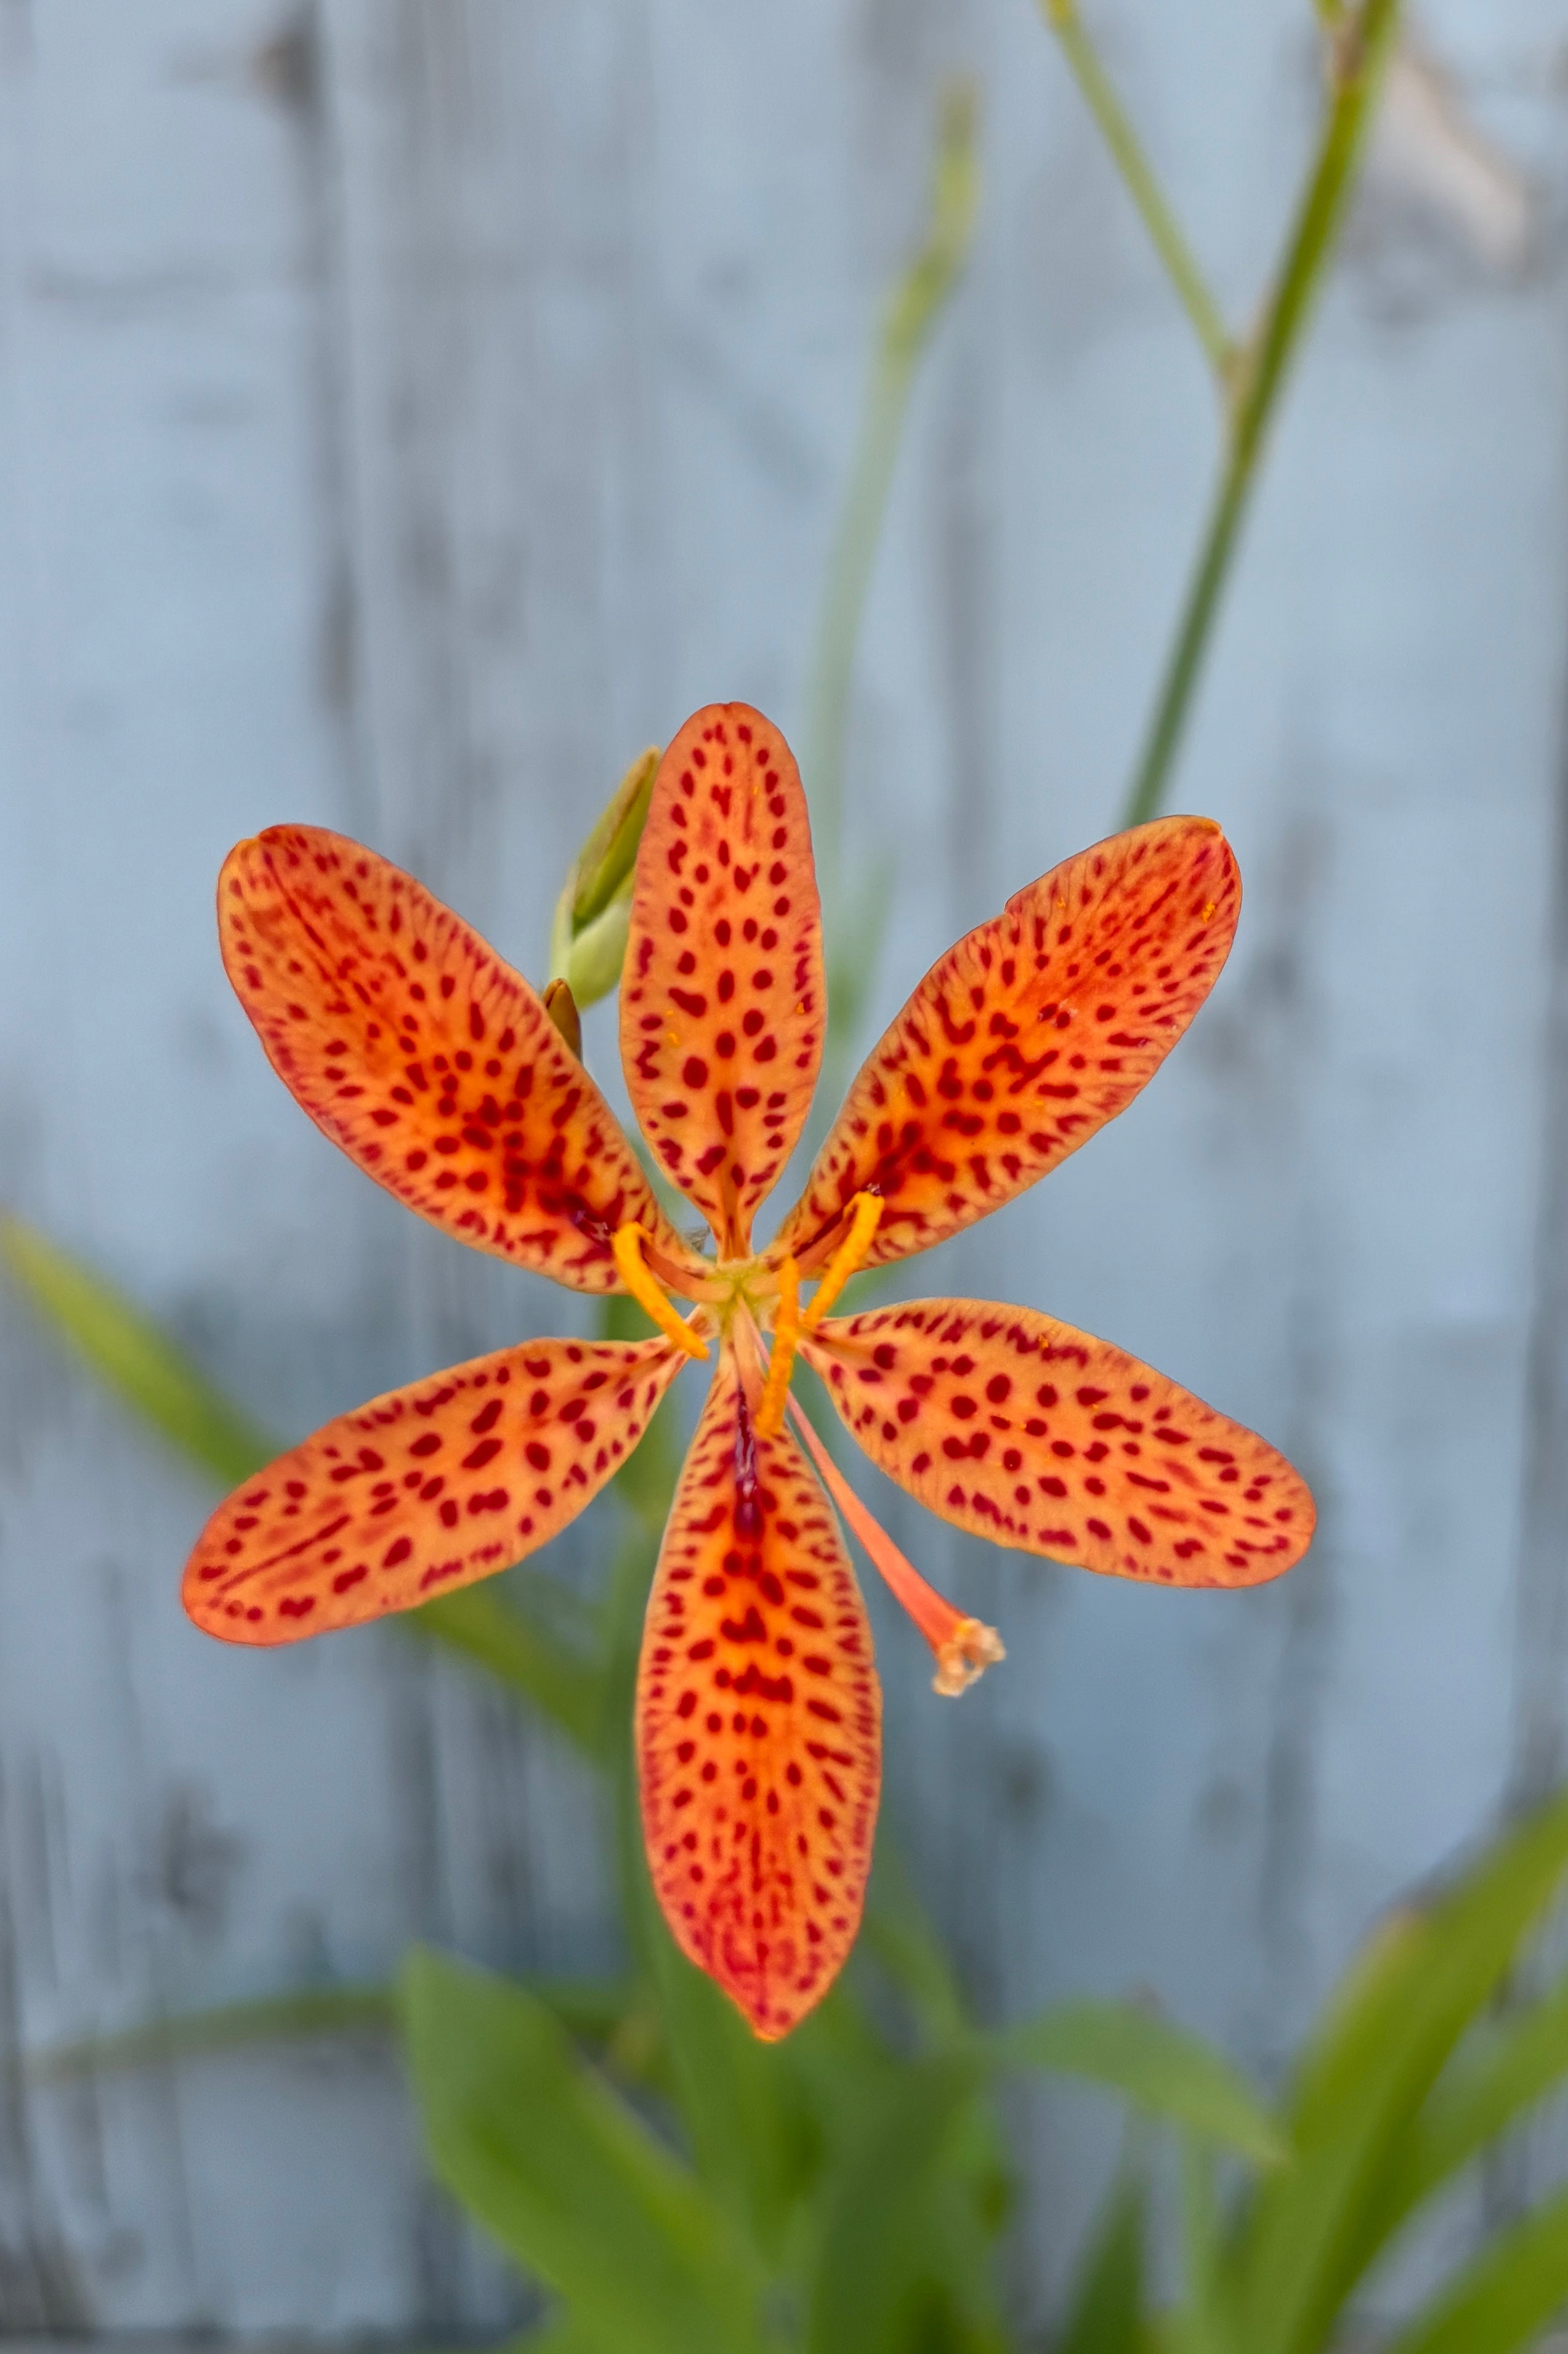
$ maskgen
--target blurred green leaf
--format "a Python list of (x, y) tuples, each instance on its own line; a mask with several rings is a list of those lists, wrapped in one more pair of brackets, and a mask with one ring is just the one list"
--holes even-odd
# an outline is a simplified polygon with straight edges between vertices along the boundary
[(1568, 1981), (1565, 1978), (1548, 1996), (1489, 2031), (1477, 2050), (1463, 2052), (1442, 2077), (1394, 2154), (1380, 2214), (1383, 2236), (1437, 2188), (1494, 2140), (1529, 2107), (1556, 2087), (1568, 2071)]
[[(251, 1422), (196, 1365), (172, 1337), (106, 1279), (17, 1218), (0, 1214), (0, 1256), (44, 1322), (69, 1344), (90, 1369), (198, 1469), (232, 1486), (282, 1453), (285, 1445)], [(534, 1607), (523, 1591), (510, 1604), (488, 1585), (436, 1599), (403, 1617), (404, 1628), (442, 1642), (487, 1668), (580, 1745), (591, 1747), (603, 1737), (603, 1696), (599, 1670), (555, 1631), (540, 1589)]]
[(1397, 1907), (1379, 1921), (1331, 1989), (1319, 2020), (1297, 2057), (1289, 2104), (1296, 2139), (1308, 2147), (1332, 2132), (1383, 2048), (1387, 2016), (1401, 2006), (1406, 1987), (1419, 1971), (1430, 1939), (1426, 1914), (1413, 1907)]
[(1061, 2335), (1053, 2343), (1052, 2354), (1146, 2354), (1148, 2190), (1141, 2171), (1126, 2171), (1114, 2186), (1078, 2264)]
[(960, 2125), (984, 2077), (978, 2054), (926, 2059), (906, 2064), (873, 2105), (824, 2194), (821, 2243), (811, 2287), (806, 2343), (809, 2354), (904, 2354), (918, 2338), (922, 2313), (941, 2298), (944, 2285), (931, 2237), (935, 2203)]
[(408, 1616), (409, 1628), (437, 1639), (480, 1664), (529, 1702), (580, 1748), (596, 1752), (605, 1737), (605, 1686), (599, 1663), (571, 1649), (552, 1631), (543, 1613), (530, 1613), (526, 1580), (518, 1580), (519, 1589), (507, 1600), (487, 1582), (429, 1602)]
[(972, 2032), (972, 2024), (954, 1967), (918, 1901), (906, 1866), (887, 1830), (880, 1829), (862, 1933), (862, 1939), (907, 1999), (924, 2036), (937, 2046), (959, 2041)]
[(1287, 2157), (1288, 2146), (1277, 2123), (1235, 2069), (1208, 2044), (1157, 2016), (1131, 2006), (1086, 2000), (1057, 2005), (1031, 2022), (1004, 2031), (991, 2040), (1001, 2056), (1013, 2064), (1043, 2068), (1085, 2079), (1124, 2094), (1139, 2106), (1205, 2140), (1225, 2146), (1259, 2165), (1274, 2165)]
[(570, 2313), (564, 2313), (553, 2316), (536, 2328), (494, 2350), (496, 2354), (618, 2354), (611, 2341), (585, 2328)]
[(658, 1913), (651, 1885), (646, 1885), (646, 1947), (652, 1960), (657, 2002), (676, 2098), (688, 2129), (698, 2172), (712, 2198), (729, 2208), (756, 2245), (772, 2258), (779, 2255), (793, 2203), (803, 2188), (811, 2152), (811, 2137), (789, 2046), (760, 2043), (726, 1996), (680, 1953)]
[(851, 690), (862, 624), (912, 389), (920, 362), (968, 258), (980, 201), (979, 94), (968, 81), (953, 80), (941, 93), (933, 168), (926, 240), (888, 292), (874, 352), (858, 441), (836, 526), (818, 628), (800, 765), (809, 797), (827, 928), (829, 1033), (825, 1095), (836, 1104), (840, 1066), (879, 950), (886, 907), (885, 877), (874, 877), (864, 899), (853, 905), (842, 875), (843, 768)]
[(1181, 2166), (1185, 2299), (1181, 2312), (1168, 2324), (1169, 2354), (1238, 2354), (1229, 2283), (1223, 2264), (1224, 2240), (1215, 2182), (1215, 2151), (1185, 2133), (1181, 2136)]
[[(401, 2018), (397, 1989), (389, 1986), (345, 1986), (312, 1988), (182, 2012), (119, 2031), (78, 2038), (26, 2056), (23, 2072), (28, 2081), (44, 2084), (229, 2052), (257, 2042), (398, 2029)], [(529, 1993), (546, 2006), (573, 2037), (589, 2043), (609, 2044), (623, 2024), (631, 1992), (623, 1982), (538, 1978), (526, 1982)]]
[(1240, 2335), (1248, 2354), (1317, 2354), (1382, 2240), (1381, 2188), (1397, 2145), (1460, 2037), (1487, 2002), (1530, 1927), (1549, 1903), (1568, 1862), (1568, 1794), (1561, 1794), (1499, 1840), (1446, 1895), (1407, 1914), (1356, 1972), (1351, 1993), (1335, 2000), (1325, 2036), (1308, 2052), (1293, 2117), (1296, 2163), (1262, 2183), (1235, 2258)]
[(658, 1553), (658, 1539), (645, 1528), (632, 1525), (614, 1555), (603, 1601), (601, 1624), (608, 1724), (605, 1761), (609, 1777), (613, 1861), (622, 1924), (630, 1946), (637, 1973), (652, 1991), (658, 1975), (651, 1948), (646, 1864), (633, 1742), (636, 1682), (646, 1601)]
[(836, 945), (831, 964), (829, 1020), (833, 1040), (841, 1051), (858, 1032), (878, 970), (894, 896), (895, 870), (892, 860), (882, 856), (861, 879), (832, 935)]
[(111, 1284), (16, 1217), (0, 1214), (0, 1257), (42, 1320), (62, 1337), (98, 1375), (187, 1458), (228, 1485), (238, 1484), (279, 1451), (268, 1436), (238, 1411), (159, 1326)]
[(859, 1973), (852, 1967), (789, 2038), (787, 2047), (794, 2073), (801, 2085), (817, 2136), (816, 2164), (839, 2164), (856, 2137), (869, 2111), (883, 2095), (905, 2061), (893, 2049), (860, 1993)]
[(1568, 2189), (1544, 2201), (1519, 2223), (1492, 2239), (1478, 2256), (1457, 2276), (1425, 2311), (1385, 2347), (1383, 2354), (1510, 2354), (1531, 2343), (1568, 2302)]
[(759, 2283), (741, 2258), (721, 2212), (630, 2108), (575, 2054), (562, 2029), (544, 2005), (516, 1987), (430, 1952), (416, 1948), (402, 1978), (406, 2049), (431, 2159), (440, 2179), (519, 2262), (566, 2300), (577, 2327), (624, 2354), (751, 2354), (764, 2345), (756, 2314)]
[(395, 1991), (386, 1986), (343, 1986), (321, 1988), (222, 2005), (145, 2022), (128, 2030), (76, 2039), (26, 2057), (24, 2073), (30, 2081), (44, 2084), (91, 2074), (155, 2065), (175, 2060), (228, 2052), (256, 2042), (392, 2029), (398, 2023)]

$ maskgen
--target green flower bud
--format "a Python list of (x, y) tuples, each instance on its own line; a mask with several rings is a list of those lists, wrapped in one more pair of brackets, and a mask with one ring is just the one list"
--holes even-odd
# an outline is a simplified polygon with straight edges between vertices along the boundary
[(573, 864), (556, 907), (552, 935), (550, 978), (568, 983), (577, 1006), (581, 1009), (611, 993), (619, 984), (627, 940), (635, 862), (661, 754), (652, 746), (633, 761)]

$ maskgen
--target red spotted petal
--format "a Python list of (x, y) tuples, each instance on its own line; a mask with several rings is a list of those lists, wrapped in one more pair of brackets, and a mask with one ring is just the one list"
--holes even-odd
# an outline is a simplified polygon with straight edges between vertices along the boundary
[(543, 1340), (493, 1353), (384, 1396), (327, 1425), (235, 1492), (209, 1520), (185, 1571), (184, 1601), (190, 1617), (207, 1632), (238, 1643), (271, 1646), (406, 1609), (486, 1576), (535, 1552), (577, 1516), (630, 1453), (685, 1356), (664, 1340), (629, 1343)]
[(668, 748), (659, 771), (640, 852), (620, 1002), (620, 1044), (628, 1087), (641, 1124), (671, 1177), (705, 1214), (726, 1257), (744, 1256), (756, 1207), (770, 1188), (803, 1127), (821, 1059), (824, 1005), (819, 907), (806, 805), (795, 763), (778, 730), (748, 705), (710, 705), (689, 720)]
[(930, 1246), (1012, 1199), (1081, 1145), (1143, 1087), (1202, 1003), (1227, 955), (1240, 908), (1240, 876), (1225, 838), (1211, 821), (1177, 816), (1126, 832), (1072, 859), (1012, 897), (1001, 917), (969, 933), (930, 970), (864, 1065), (769, 1256), (814, 1261), (857, 1191), (880, 1191), (887, 1206), (863, 1263), (870, 1267)]
[(592, 1294), (621, 1289), (609, 1246), (617, 1226), (637, 1219), (673, 1267), (697, 1265), (666, 1222), (613, 1115), (525, 982), (416, 881), (372, 852), (323, 828), (275, 827), (231, 851), (219, 880), (218, 919), (225, 966), (276, 1070), (316, 1124), (372, 1177), (412, 1208), (461, 1240)]
[(673, 1503), (648, 1611), (639, 1679), (636, 1731), (645, 1839), (654, 1886), (676, 1941), (730, 1996), (763, 2039), (781, 2037), (821, 1999), (846, 1958), (858, 1927), (870, 1861), (880, 1781), (880, 1700), (868, 1622), (834, 1517), (792, 1438), (757, 1437), (728, 1352), (717, 1370)]
[(1279, 1575), (1304, 1553), (1314, 1532), (1315, 1505), (1299, 1474), (1266, 1442), (1110, 1344), (1029, 1310), (938, 1298), (825, 1321), (801, 1347), (823, 1379), (846, 1426), (874, 1461), (943, 1519), (1002, 1544), (1113, 1575), (1188, 1586), (1245, 1586)]

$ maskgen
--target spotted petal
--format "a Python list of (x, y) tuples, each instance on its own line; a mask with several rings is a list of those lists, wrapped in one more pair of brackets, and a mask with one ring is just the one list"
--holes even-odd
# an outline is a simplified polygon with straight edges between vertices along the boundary
[(1300, 1475), (1266, 1442), (1110, 1344), (1031, 1310), (959, 1299), (929, 1299), (824, 1321), (801, 1347), (823, 1379), (845, 1425), (874, 1461), (943, 1519), (1002, 1544), (1118, 1575), (1190, 1586), (1245, 1586), (1279, 1575), (1303, 1554), (1313, 1534), (1315, 1506)]
[(726, 1257), (745, 1255), (755, 1209), (775, 1182), (805, 1122), (821, 1056), (824, 1005), (819, 907), (806, 807), (795, 763), (777, 729), (748, 705), (709, 705), (686, 723), (663, 755), (641, 844), (620, 1000), (620, 1050), (629, 1090), (641, 1124), (670, 1176), (705, 1213)]
[(855, 1193), (879, 1191), (886, 1206), (863, 1263), (872, 1267), (930, 1246), (1028, 1188), (1126, 1106), (1152, 1075), (1203, 1002), (1228, 952), (1240, 907), (1240, 877), (1225, 838), (1211, 821), (1177, 816), (1126, 832), (1070, 860), (1011, 899), (1001, 916), (962, 938), (926, 977), (863, 1066), (771, 1253), (815, 1264)]
[(880, 1699), (869, 1627), (835, 1520), (792, 1438), (756, 1436), (728, 1352), (717, 1370), (673, 1503), (648, 1611), (639, 1679), (636, 1731), (644, 1829), (654, 1885), (673, 1935), (689, 1957), (716, 1979), (766, 2040), (784, 2035), (824, 1994), (854, 1942), (869, 1870), (880, 1776)]
[(372, 852), (323, 828), (275, 827), (231, 851), (219, 880), (218, 919), (225, 966), (276, 1070), (316, 1124), (370, 1175), (414, 1210), (463, 1241), (592, 1294), (621, 1289), (609, 1244), (618, 1225), (637, 1219), (673, 1268), (696, 1266), (668, 1224), (611, 1112), (525, 982), (419, 884)]
[(538, 1341), (492, 1354), (384, 1396), (327, 1425), (235, 1492), (209, 1520), (185, 1569), (184, 1598), (188, 1614), (207, 1632), (241, 1644), (275, 1645), (406, 1609), (498, 1571), (537, 1550), (577, 1515), (632, 1449), (684, 1355), (662, 1339), (636, 1343)]

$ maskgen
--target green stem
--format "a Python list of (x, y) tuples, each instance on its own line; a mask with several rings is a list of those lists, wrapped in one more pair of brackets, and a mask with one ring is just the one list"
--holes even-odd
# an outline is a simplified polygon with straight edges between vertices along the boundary
[(1214, 297), (1160, 187), (1135, 132), (1083, 27), (1075, 0), (1039, 0), (1043, 14), (1056, 37), (1190, 320), (1218, 377), (1224, 383), (1234, 360), (1233, 344)]
[(1333, 250), (1398, 19), (1399, 0), (1366, 0), (1356, 15), (1342, 17), (1330, 51), (1331, 99), (1321, 139), (1260, 325), (1239, 373), (1224, 465), (1123, 822), (1128, 827), (1148, 821), (1160, 807), (1189, 713), (1269, 428), (1290, 364)]
[(978, 204), (977, 97), (971, 86), (955, 82), (944, 92), (939, 122), (929, 232), (923, 249), (902, 275), (888, 299), (876, 347), (854, 461), (833, 544), (808, 703), (804, 769), (811, 802), (818, 867), (824, 881), (832, 934), (843, 907), (841, 881), (843, 760), (851, 684), (857, 642), (913, 380), (926, 345), (967, 258)]

